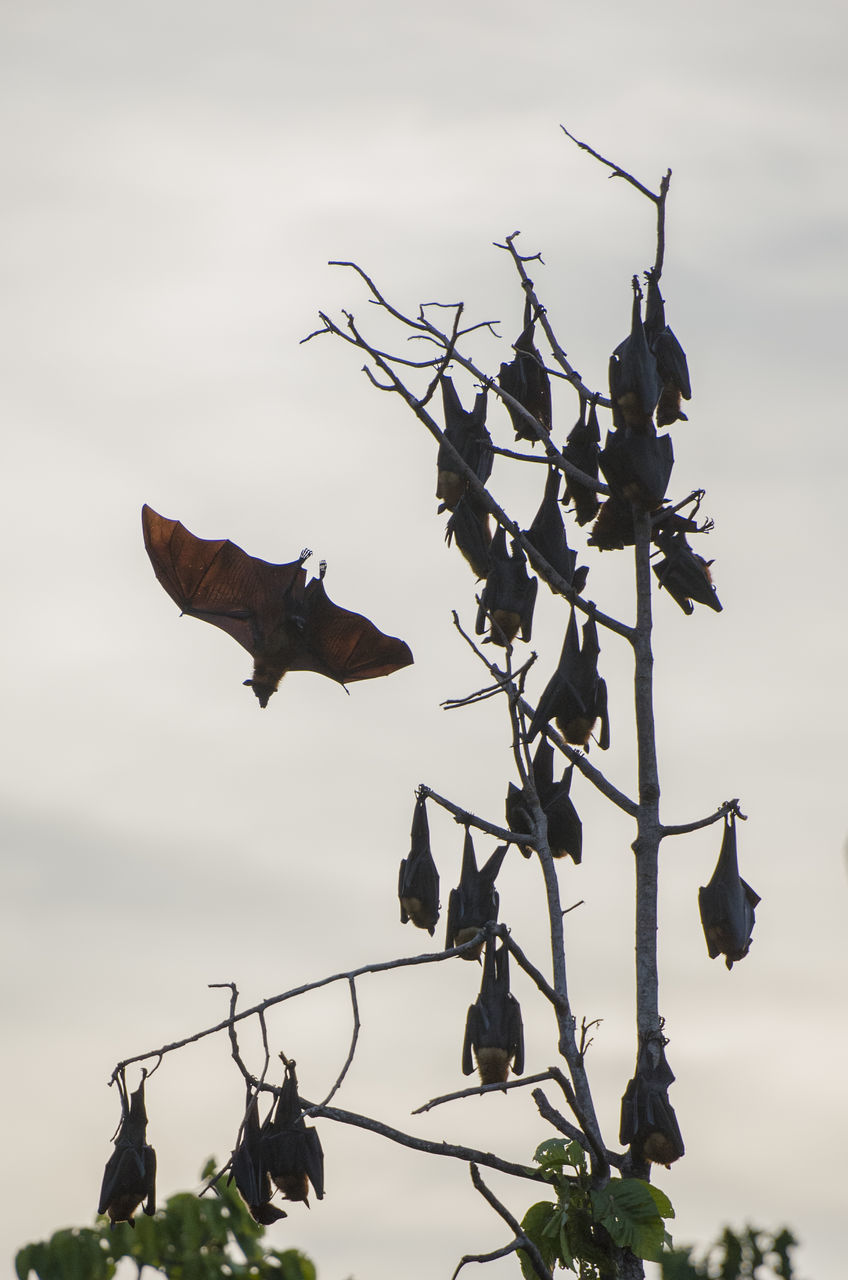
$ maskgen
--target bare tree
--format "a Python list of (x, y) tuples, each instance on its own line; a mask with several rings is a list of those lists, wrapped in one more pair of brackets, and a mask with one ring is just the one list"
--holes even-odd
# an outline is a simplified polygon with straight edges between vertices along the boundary
[[(662, 291), (669, 170), (655, 191), (577, 139), (572, 141), (656, 207), (655, 256), (630, 279), (630, 327), (610, 358), (608, 393), (585, 383), (568, 356), (529, 271), (542, 257), (520, 252), (516, 232), (497, 246), (513, 266), (523, 298), (524, 326), (495, 375), (467, 356), (469, 336), (484, 328), (497, 337), (493, 322), (466, 322), (464, 304), (423, 303), (413, 315), (399, 309), (357, 263), (335, 263), (351, 272), (391, 337), (378, 342), (350, 310), (337, 319), (321, 311), (321, 326), (305, 340), (330, 335), (361, 353), (372, 385), (404, 402), (438, 444), (437, 496), (448, 515), (446, 536), (465, 557), (478, 583), (474, 634), (454, 615), (455, 630), (482, 666), (480, 688), (445, 705), (458, 711), (492, 697), (501, 698), (519, 785), (509, 781), (504, 821), (476, 813), (423, 783), (417, 790), (410, 853), (400, 868), (401, 918), (433, 933), (440, 912), (438, 875), (430, 848), (426, 806), (441, 806), (466, 830), (461, 883), (450, 893), (445, 950), (373, 963), (325, 977), (239, 1010), (236, 984), (231, 984), (229, 1013), (220, 1022), (173, 1043), (123, 1059), (115, 1068), (127, 1118), (126, 1068), (163, 1057), (200, 1038), (226, 1031), (247, 1091), (247, 1105), (232, 1159), (209, 1185), (229, 1171), (259, 1222), (282, 1216), (271, 1197), (305, 1199), (309, 1185), (321, 1198), (323, 1177), (320, 1143), (305, 1118), (329, 1120), (365, 1129), (408, 1147), (469, 1163), (473, 1185), (508, 1227), (507, 1243), (489, 1254), (464, 1256), (457, 1268), (517, 1251), (525, 1273), (547, 1278), (556, 1265), (572, 1267), (585, 1277), (641, 1276), (643, 1259), (660, 1257), (670, 1205), (649, 1181), (652, 1163), (670, 1164), (685, 1152), (668, 1091), (672, 1080), (658, 995), (657, 932), (658, 855), (661, 841), (721, 822), (723, 835), (719, 865), (699, 898), (708, 951), (733, 963), (747, 954), (758, 896), (739, 876), (734, 835), (740, 801), (729, 798), (703, 817), (678, 825), (663, 824), (653, 706), (652, 591), (662, 588), (690, 615), (696, 604), (721, 610), (707, 562), (688, 542), (712, 528), (699, 514), (704, 490), (668, 498), (674, 456), (668, 428), (686, 419), (681, 404), (691, 396), (686, 356), (666, 320)], [(532, 1086), (535, 1103), (554, 1134), (526, 1167), (466, 1146), (432, 1142), (334, 1105), (357, 1048), (360, 1026), (356, 984), (362, 975), (483, 956), (481, 992), (469, 1010), (463, 1059), (466, 1075), (479, 1068), (481, 1084), (433, 1099), (419, 1111), (487, 1091)], [(601, 1132), (586, 1060), (592, 1025), (577, 1022), (570, 1001), (558, 861), (582, 859), (582, 827), (569, 792), (574, 770), (633, 822), (635, 867), (636, 1066), (623, 1092), (618, 1142)], [(272, 1059), (264, 1018), (270, 1008), (335, 982), (348, 984), (353, 1028), (347, 1057), (329, 1094), (317, 1101), (299, 1095), (293, 1062), (286, 1058), (283, 1086), (268, 1080)], [(611, 714), (603, 678), (599, 634), (632, 649), (636, 728), (637, 795), (626, 795), (589, 756), (590, 745), (609, 746)], [(516, 849), (539, 864), (547, 905), (549, 960), (536, 956), (498, 920), (497, 874), (508, 851)], [(561, 514), (569, 507), (571, 531), (591, 525), (586, 549), (593, 554), (634, 549), (635, 618), (619, 619), (587, 594), (587, 567), (578, 565)], [(520, 655), (518, 645), (530, 640), (537, 585), (526, 563), (563, 604), (562, 652), (535, 707), (526, 698), (525, 682), (537, 655)], [(555, 1021), (560, 1062), (516, 1080), (525, 1068), (521, 1013), (508, 985), (510, 962), (526, 972)], [(538, 516), (525, 531), (501, 505), (489, 481), (496, 456), (500, 466), (545, 468)], [(518, 1221), (484, 1182), (482, 1169), (494, 1169), (552, 1190)], [(576, 397), (576, 422), (562, 447), (553, 440), (551, 381), (570, 386)], [(258, 1020), (266, 1052), (259, 1072), (242, 1059), (237, 1030), (248, 1019)], [(493, 442), (486, 423), (487, 407), (500, 399), (515, 430), (516, 448)], [(450, 375), (463, 369), (477, 387), (473, 407), (464, 408)], [(472, 830), (502, 842), (483, 867), (477, 866)], [(571, 1116), (556, 1108), (541, 1085), (556, 1085)], [(601, 447), (599, 413), (612, 419)], [(262, 1093), (272, 1100), (263, 1121), (257, 1110)], [(557, 781), (553, 762), (560, 754), (568, 766)]]

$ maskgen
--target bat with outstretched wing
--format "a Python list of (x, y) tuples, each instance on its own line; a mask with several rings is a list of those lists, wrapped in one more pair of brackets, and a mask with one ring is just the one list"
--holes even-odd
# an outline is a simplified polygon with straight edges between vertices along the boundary
[(178, 521), (165, 518), (146, 505), (142, 509), (143, 539), (157, 578), (182, 612), (217, 626), (237, 640), (254, 658), (253, 678), (246, 680), (264, 709), (286, 671), (314, 671), (342, 684), (387, 675), (414, 662), (406, 642), (382, 633), (369, 619), (333, 604), (323, 586), (323, 574), (307, 583), (303, 566), (310, 552), (287, 564), (274, 564), (249, 555), (228, 539), (208, 540), (197, 538)]

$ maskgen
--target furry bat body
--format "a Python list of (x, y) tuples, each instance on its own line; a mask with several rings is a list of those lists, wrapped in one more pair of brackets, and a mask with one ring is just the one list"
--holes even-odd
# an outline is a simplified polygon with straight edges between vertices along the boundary
[(420, 795), (417, 799), (412, 822), (410, 854), (400, 863), (398, 886), (401, 922), (405, 924), (410, 921), (417, 927), (427, 930), (433, 936), (439, 917), (439, 874), (431, 853), (425, 795)]
[(519, 631), (523, 641), (527, 642), (531, 639), (533, 614), (539, 580), (528, 576), (524, 551), (517, 542), (513, 541), (511, 555), (507, 550), (505, 529), (499, 526), (492, 541), (488, 575), (480, 597), (476, 621), (476, 634), (482, 635), (490, 622), (490, 633), (486, 640), (505, 647), (512, 643)]
[(414, 661), (406, 642), (383, 634), (367, 618), (336, 606), (326, 594), (321, 577), (307, 583), (303, 565), (309, 551), (287, 564), (273, 564), (251, 556), (228, 540), (203, 540), (190, 533), (179, 521), (166, 519), (145, 504), (142, 513), (145, 546), (158, 579), (182, 612), (213, 624), (233, 636), (254, 658), (254, 673), (248, 684), (264, 709), (286, 671), (313, 671), (343, 684), (390, 674)]
[[(466, 829), (459, 886), (450, 892), (448, 904), (445, 948), (448, 949), (470, 941), (483, 926), (498, 919), (499, 896), (495, 888), (495, 881), (508, 848), (505, 844), (494, 851), (482, 868), (478, 868), (470, 830)], [(478, 960), (483, 948), (482, 942), (464, 954), (463, 959)]]
[(735, 826), (735, 814), (726, 815), (721, 849), (716, 867), (708, 885), (699, 889), (699, 909), (710, 959), (723, 953), (728, 969), (748, 954), (755, 920), (755, 909), (761, 900), (759, 895), (739, 876)]
[(662, 1164), (667, 1166), (683, 1156), (685, 1149), (675, 1113), (668, 1099), (668, 1088), (675, 1078), (666, 1060), (663, 1039), (660, 1035), (644, 1040), (639, 1052), (635, 1074), (628, 1084), (621, 1105), (620, 1142), (624, 1145), (632, 1145), (638, 1159)]
[(134, 1215), (143, 1201), (143, 1213), (151, 1215), (155, 1214), (155, 1191), (156, 1157), (154, 1149), (146, 1141), (147, 1118), (144, 1095), (144, 1075), (137, 1090), (128, 1097), (123, 1076), (118, 1074), (117, 1081), (121, 1099), (122, 1116), (115, 1142), (115, 1149), (105, 1167), (97, 1213), (108, 1214), (112, 1226), (124, 1220), (134, 1227)]
[(476, 1001), (468, 1010), (461, 1068), (466, 1076), (474, 1073), (473, 1050), (482, 1084), (506, 1083), (511, 1065), (515, 1074), (522, 1074), (524, 1066), (523, 1026), (519, 1004), (509, 991), (508, 949), (504, 944), (496, 951), (495, 938), (487, 938), (480, 994)]

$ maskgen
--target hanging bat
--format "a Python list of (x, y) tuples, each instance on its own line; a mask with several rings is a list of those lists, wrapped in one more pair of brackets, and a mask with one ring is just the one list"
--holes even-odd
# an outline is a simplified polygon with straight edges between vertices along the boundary
[(597, 741), (601, 749), (606, 750), (610, 743), (607, 691), (605, 681), (598, 675), (597, 662), (600, 650), (594, 617), (590, 615), (583, 627), (582, 646), (578, 639), (576, 617), (572, 608), (558, 665), (540, 698), (528, 729), (528, 739), (532, 740), (553, 718), (567, 742), (586, 748), (597, 720), (601, 720), (601, 730)]
[(683, 532), (660, 532), (654, 534), (654, 539), (663, 553), (663, 557), (653, 567), (659, 586), (665, 588), (686, 614), (691, 615), (694, 610), (694, 602), (701, 603), (717, 611), (723, 611), (713, 583), (710, 568), (712, 561), (707, 561), (692, 550)]
[[(518, 835), (529, 835), (534, 829), (533, 819), (524, 789), (518, 787), (510, 781), (505, 804), (505, 815), (508, 829)], [(519, 844), (519, 850), (525, 858), (531, 857), (534, 846), (529, 844)]]
[(499, 526), (492, 540), (488, 576), (480, 596), (476, 621), (476, 634), (482, 635), (490, 623), (490, 632), (485, 641), (508, 647), (520, 631), (522, 641), (529, 642), (532, 632), (532, 621), (539, 579), (529, 577), (526, 567), (526, 558), (521, 545), (512, 539), (512, 554), (507, 550), (505, 529)]
[[(477, 395), (471, 412), (464, 410), (451, 379), (443, 374), (441, 380), (445, 425), (445, 439), (454, 447), (484, 485), (491, 473), (494, 457), (491, 438), (485, 424), (487, 404), (487, 393), (485, 389)], [(440, 512), (446, 509), (454, 511), (461, 498), (469, 491), (466, 477), (456, 470), (456, 459), (442, 441), (438, 453), (437, 467), (438, 471), (436, 495), (441, 501)]]
[(739, 876), (736, 839), (735, 816), (732, 812), (726, 815), (722, 843), (718, 861), (708, 885), (699, 889), (699, 909), (710, 959), (723, 953), (728, 969), (748, 954), (755, 920), (755, 909), (762, 898)]
[(609, 361), (609, 382), (614, 427), (626, 427), (638, 432), (647, 430), (653, 423), (653, 416), (662, 388), (656, 358), (649, 347), (641, 317), (641, 303), (642, 293), (637, 277), (632, 280), (633, 296), (631, 331), (627, 338), (616, 347)]
[(601, 506), (587, 541), (589, 546), (593, 546), (600, 550), (621, 549), (635, 544), (635, 530), (632, 504), (628, 499), (617, 495), (611, 495)]
[(326, 594), (321, 576), (307, 583), (303, 565), (310, 552), (287, 564), (272, 564), (251, 556), (228, 540), (203, 540), (190, 533), (179, 521), (166, 519), (146, 505), (141, 510), (145, 545), (159, 582), (183, 612), (218, 626), (239, 642), (254, 658), (254, 677), (247, 681), (263, 709), (288, 670), (314, 671), (342, 684), (387, 675), (413, 662), (412, 654), (404, 641), (383, 634), (367, 618), (336, 606)]
[(553, 857), (557, 858), (569, 856), (576, 865), (582, 860), (582, 824), (569, 794), (574, 767), (572, 763), (567, 767), (558, 783), (553, 780), (554, 749), (548, 738), (542, 737), (533, 760), (534, 781), (539, 801), (547, 821), (548, 846)]
[[(487, 923), (498, 921), (499, 896), (494, 886), (496, 878), (509, 846), (503, 845), (497, 848), (482, 867), (478, 869), (473, 842), (469, 828), (466, 828), (459, 886), (450, 891), (448, 906), (445, 950), (470, 941)], [(478, 960), (483, 948), (482, 940), (479, 945), (464, 953), (461, 958), (468, 960)]]
[(519, 1004), (509, 991), (508, 948), (502, 944), (496, 954), (494, 937), (487, 938), (480, 994), (468, 1011), (462, 1057), (462, 1069), (465, 1076), (473, 1073), (472, 1049), (482, 1084), (506, 1083), (511, 1065), (515, 1074), (522, 1074), (524, 1066), (523, 1026)]
[(492, 537), (488, 512), (475, 505), (469, 490), (458, 502), (446, 526), (445, 540), (450, 547), (452, 539), (478, 579), (488, 577)]
[(400, 864), (398, 888), (401, 922), (405, 924), (410, 921), (418, 928), (426, 929), (432, 937), (439, 917), (439, 875), (431, 853), (428, 821), (426, 811), (426, 796), (418, 795), (412, 820), (410, 853)]
[(128, 1098), (123, 1070), (116, 1076), (121, 1102), (121, 1119), (115, 1140), (115, 1148), (105, 1167), (97, 1213), (108, 1214), (111, 1227), (124, 1220), (134, 1227), (134, 1216), (142, 1202), (145, 1215), (155, 1214), (155, 1191), (156, 1157), (154, 1149), (146, 1141), (147, 1118), (144, 1095), (145, 1072), (137, 1089)]
[[(511, 396), (530, 414), (535, 418), (545, 432), (550, 432), (552, 419), (550, 381), (541, 356), (534, 344), (535, 320), (531, 319), (529, 296), (525, 302), (524, 328), (514, 345), (515, 356), (511, 362), (501, 364), (498, 379), (501, 389)], [(515, 432), (516, 440), (523, 439), (535, 444), (539, 438), (538, 434), (524, 416), (511, 405), (506, 404)]]
[[(598, 480), (600, 437), (595, 401), (591, 402), (588, 413), (588, 421), (586, 415), (586, 400), (581, 397), (580, 406), (580, 417), (568, 436), (562, 452), (564, 458), (586, 475)], [(566, 474), (566, 484), (563, 503), (574, 502), (577, 522), (581, 527), (594, 518), (600, 505), (600, 498), (595, 490), (589, 488), (583, 483)]]
[(281, 1056), (285, 1066), (285, 1079), (261, 1135), (261, 1148), (264, 1165), (272, 1181), (286, 1200), (307, 1202), (310, 1182), (318, 1201), (324, 1197), (324, 1161), (323, 1152), (317, 1130), (305, 1124), (298, 1092), (294, 1061)]
[(674, 461), (672, 441), (668, 435), (657, 436), (653, 423), (649, 422), (641, 431), (623, 427), (608, 433), (600, 458), (600, 466), (614, 496), (626, 499), (645, 509), (653, 511), (660, 506), (669, 483)]
[(668, 1166), (686, 1153), (674, 1109), (668, 1099), (668, 1086), (676, 1079), (665, 1058), (663, 1037), (659, 1034), (643, 1039), (638, 1056), (635, 1074), (628, 1084), (621, 1102), (620, 1141), (625, 1146), (632, 1146), (636, 1159), (662, 1164)]
[[(558, 500), (561, 472), (555, 467), (549, 467), (542, 502), (527, 533), (528, 539), (547, 562), (579, 595), (583, 590), (588, 572), (587, 566), (576, 567), (577, 553), (569, 548)], [(541, 569), (531, 549), (528, 554), (532, 566), (541, 574)]]
[(661, 427), (670, 425), (679, 420), (687, 421), (687, 415), (681, 411), (681, 399), (691, 400), (691, 386), (687, 360), (683, 348), (665, 320), (664, 304), (654, 272), (648, 270), (646, 277), (648, 282), (644, 328), (648, 343), (655, 357), (662, 388), (657, 408), (657, 425)]
[(235, 1181), (236, 1186), (250, 1213), (256, 1222), (266, 1226), (287, 1216), (286, 1212), (271, 1203), (274, 1192), (269, 1173), (264, 1161), (262, 1141), (262, 1130), (258, 1115), (258, 1095), (248, 1087), (246, 1110), (235, 1149), (232, 1154), (231, 1172), (227, 1182)]
[[(548, 848), (554, 858), (570, 856), (577, 865), (582, 857), (582, 824), (569, 795), (573, 765), (566, 769), (559, 784), (553, 781), (553, 745), (543, 736), (533, 758), (533, 778), (538, 800), (546, 819)], [(533, 827), (532, 812), (524, 789), (510, 782), (505, 806), (507, 826), (517, 834), (529, 833)], [(518, 845), (524, 857), (530, 857), (533, 849), (530, 845)]]

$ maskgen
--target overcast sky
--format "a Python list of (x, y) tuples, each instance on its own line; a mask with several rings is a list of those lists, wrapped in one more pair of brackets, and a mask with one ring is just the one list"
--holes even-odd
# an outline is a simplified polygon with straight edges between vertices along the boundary
[[(492, 703), (448, 715), (438, 705), (481, 686), (483, 673), (451, 626), (450, 609), (473, 621), (474, 582), (436, 517), (434, 446), (401, 403), (368, 387), (355, 352), (327, 338), (299, 346), (323, 308), (374, 323), (360, 282), (327, 260), (356, 259), (401, 306), (463, 299), (470, 319), (496, 320), (504, 343), (480, 337), (469, 353), (493, 369), (520, 328), (522, 302), (508, 258), (492, 244), (519, 228), (526, 251), (544, 253), (533, 278), (571, 358), (590, 384), (603, 388), (609, 354), (629, 328), (630, 278), (654, 259), (653, 208), (567, 141), (561, 123), (652, 185), (672, 167), (664, 294), (693, 375), (690, 421), (675, 428), (674, 498), (702, 484), (715, 529), (704, 545), (725, 611), (685, 617), (665, 595), (656, 601), (656, 694), (664, 820), (688, 822), (736, 795), (750, 820), (739, 829), (741, 872), (762, 896), (750, 956), (731, 971), (707, 958), (696, 905), (719, 851), (717, 827), (662, 849), (661, 1000), (687, 1157), (655, 1178), (677, 1206), (676, 1238), (705, 1243), (726, 1223), (795, 1230), (801, 1280), (844, 1277), (848, 773), (844, 396), (846, 323), (845, 13), (834, 3), (539, 3), (395, 4), (39, 1), (0, 8), (4, 194), (0, 216), (4, 452), (3, 855), (4, 1256), (61, 1226), (91, 1222), (119, 1102), (106, 1085), (115, 1061), (215, 1023), (227, 1004), (207, 983), (237, 981), (246, 1003), (357, 964), (430, 949), (429, 937), (397, 921), (396, 878), (420, 781), (497, 821), (512, 771), (503, 709)], [(315, 675), (291, 675), (264, 713), (243, 685), (250, 660), (224, 633), (183, 618), (155, 581), (140, 540), (143, 501), (204, 537), (230, 537), (256, 556), (288, 562), (306, 545), (328, 561), (329, 595), (411, 643), (415, 667), (344, 691)], [(504, 1227), (470, 1186), (467, 1169), (323, 1123), (327, 1197), (309, 1213), (296, 1206), (270, 1237), (308, 1250), (324, 1280), (450, 1275), (459, 1257), (504, 1243)], [(524, 1091), (409, 1116), (415, 1105), (463, 1085), (459, 1061), (466, 1007), (477, 996), (478, 969), (458, 962), (361, 981), (361, 1047), (338, 1102), (426, 1136), (468, 1142), (525, 1162), (545, 1131)], [(588, 1063), (608, 1143), (634, 1062), (631, 829), (578, 778), (572, 794), (584, 820), (584, 865), (559, 872), (569, 915), (570, 988), (577, 1016), (599, 1020)], [(168, 1057), (148, 1087), (149, 1137), (159, 1151), (159, 1198), (196, 1185), (205, 1157), (230, 1153), (244, 1094), (223, 1036)], [(278, 1011), (270, 1021), (271, 1046), (297, 1058), (303, 1093), (325, 1094), (349, 1050), (350, 1013), (342, 986)], [(634, 791), (631, 673), (623, 644), (604, 636), (601, 668), (611, 688), (613, 746), (601, 762), (618, 786)], [(501, 880), (502, 917), (540, 965), (547, 964), (538, 870), (510, 856)], [(628, 553), (591, 558), (590, 595), (626, 619), (632, 609)], [(559, 652), (565, 611), (541, 591), (534, 637), (537, 697)], [(553, 1061), (554, 1036), (524, 976), (514, 975), (527, 1026), (529, 1071)], [(538, 469), (516, 477), (499, 461), (491, 485), (526, 526), (541, 496)], [(430, 820), (444, 901), (458, 875), (462, 830), (438, 813)], [(574, 423), (576, 399), (558, 392), (555, 439)], [(520, 1217), (528, 1188), (491, 1179)], [(505, 413), (494, 406), (489, 423), (502, 445), (512, 441)]]

